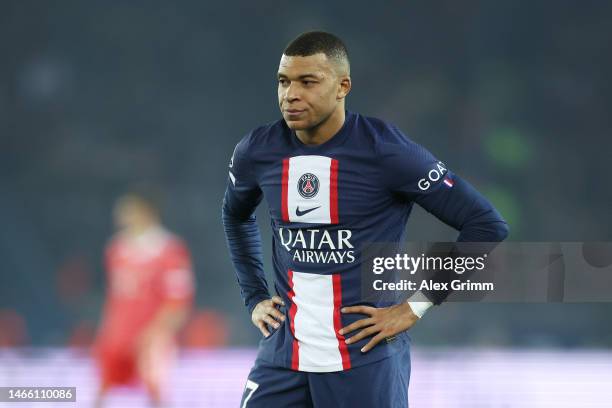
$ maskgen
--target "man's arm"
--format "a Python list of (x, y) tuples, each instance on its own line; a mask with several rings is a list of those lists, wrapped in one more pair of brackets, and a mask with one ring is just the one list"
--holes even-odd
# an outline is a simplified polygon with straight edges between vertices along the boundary
[[(415, 202), (442, 221), (459, 231), (458, 242), (500, 242), (508, 236), (508, 226), (496, 209), (475, 189), (468, 183), (452, 173), (426, 149), (404, 137), (398, 129), (392, 129), (396, 134), (398, 143), (381, 146), (382, 163), (386, 166), (385, 173), (393, 175), (388, 185), (391, 192), (408, 203)], [(374, 336), (361, 350), (367, 352), (382, 340), (412, 327), (433, 304), (439, 304), (448, 296), (448, 292), (427, 292), (416, 294), (405, 303), (385, 308), (376, 308), (365, 306), (356, 306), (343, 308), (342, 313), (359, 313), (369, 315), (369, 318), (359, 320), (341, 330), (339, 334), (347, 334), (359, 329), (364, 328), (345, 342), (350, 344), (369, 336)]]
[[(495, 243), (501, 242), (507, 237), (509, 230), (508, 225), (499, 213), (487, 199), (466, 181), (448, 171), (443, 177), (449, 184), (444, 184), (431, 193), (419, 196), (414, 200), (424, 209), (448, 225), (459, 231), (457, 242), (479, 242), (486, 243), (481, 248), (484, 252), (489, 252), (495, 247)], [(449, 296), (450, 290), (445, 291), (432, 291), (423, 293), (431, 303), (439, 305)], [(435, 274), (433, 279), (439, 281), (447, 281), (451, 275), (448, 271)], [(415, 306), (422, 314), (430, 307), (429, 301)], [(461, 256), (460, 250), (443, 255), (456, 256)], [(408, 301), (412, 305), (412, 298)]]
[[(425, 194), (415, 200), (421, 206), (436, 217), (459, 231), (458, 242), (499, 242), (506, 238), (509, 230), (506, 223), (495, 209), (484, 197), (465, 181), (454, 175), (450, 183), (452, 187), (446, 184), (446, 188), (436, 189), (435, 193)], [(348, 345), (369, 336), (375, 336), (362, 348), (362, 352), (367, 352), (383, 339), (393, 336), (412, 327), (433, 304), (441, 304), (448, 295), (450, 291), (433, 291), (413, 295), (406, 303), (384, 308), (375, 308), (367, 306), (356, 306), (343, 308), (342, 313), (358, 313), (368, 315), (368, 318), (359, 320), (341, 329), (340, 334), (350, 333), (358, 329), (365, 328), (345, 341)], [(446, 277), (438, 275), (433, 278), (438, 281), (443, 281)]]
[[(397, 128), (390, 126), (388, 130), (394, 143), (383, 144), (379, 147), (382, 159), (388, 173), (394, 174), (394, 177), (388, 179), (388, 188), (394, 195), (408, 203), (415, 202), (443, 222), (459, 231), (458, 242), (471, 242), (494, 243), (502, 241), (508, 236), (508, 226), (499, 213), (486, 198), (466, 181), (456, 175), (422, 146), (410, 140)], [(435, 304), (439, 304), (448, 296), (448, 292), (425, 292), (426, 297)], [(433, 277), (442, 281), (445, 277), (440, 273)], [(482, 245), (490, 251), (495, 245)], [(451, 252), (449, 256), (460, 255)]]
[(148, 324), (141, 337), (145, 338), (152, 337), (158, 334), (162, 334), (171, 336), (177, 333), (187, 320), (189, 313), (189, 308), (184, 302), (167, 302), (162, 305), (153, 318)]
[(145, 350), (154, 343), (157, 338), (162, 337), (170, 338), (180, 330), (187, 321), (193, 301), (195, 289), (195, 282), (190, 253), (186, 245), (181, 241), (176, 241), (167, 246), (163, 255), (163, 269), (154, 282), (163, 300), (158, 310), (145, 329), (139, 339), (141, 350)]
[(263, 267), (263, 261), (261, 237), (254, 212), (262, 198), (262, 193), (255, 179), (247, 154), (249, 139), (247, 135), (235, 148), (229, 167), (229, 176), (222, 207), (222, 218), (226, 240), (241, 291), (242, 298), (250, 314), (258, 303), (270, 297)]
[(263, 268), (262, 247), (260, 232), (254, 215), (243, 218), (232, 209), (232, 201), (236, 201), (227, 187), (222, 210), (222, 217), (226, 240), (234, 267), (244, 303), (250, 314), (259, 302), (270, 298)]
[(507, 237), (509, 230), (508, 225), (499, 213), (487, 199), (465, 180), (447, 170), (444, 178), (453, 186), (450, 186), (442, 181), (445, 187), (440, 187), (431, 193), (418, 196), (415, 200), (421, 207), (448, 225), (459, 231), (458, 242), (501, 242)]
[(248, 136), (237, 145), (230, 162), (228, 183), (225, 193), (222, 209), (222, 218), (227, 244), (234, 267), (244, 303), (255, 326), (259, 328), (264, 336), (269, 336), (266, 324), (278, 327), (277, 320), (284, 320), (284, 316), (277, 310), (275, 305), (282, 305), (283, 301), (277, 296), (271, 298), (264, 272), (261, 237), (254, 212), (262, 197), (262, 193), (252, 173), (252, 169), (246, 153), (248, 145)]

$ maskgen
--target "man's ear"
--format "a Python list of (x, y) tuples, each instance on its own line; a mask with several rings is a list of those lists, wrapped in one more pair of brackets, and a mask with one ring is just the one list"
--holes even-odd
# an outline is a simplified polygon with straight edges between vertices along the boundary
[(350, 76), (345, 76), (341, 78), (340, 79), (340, 80), (338, 88), (337, 99), (339, 100), (344, 98), (347, 96), (351, 89), (352, 84)]

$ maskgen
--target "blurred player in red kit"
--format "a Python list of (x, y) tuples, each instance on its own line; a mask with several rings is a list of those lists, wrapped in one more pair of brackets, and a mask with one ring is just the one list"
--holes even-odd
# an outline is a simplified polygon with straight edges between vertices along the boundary
[(194, 292), (194, 282), (189, 252), (183, 241), (162, 226), (156, 196), (146, 190), (130, 192), (118, 199), (114, 211), (114, 217), (118, 231), (111, 239), (106, 249), (105, 260), (108, 287), (102, 320), (95, 346), (95, 351), (101, 374), (101, 382), (95, 406), (102, 406), (104, 396), (112, 386), (136, 384), (139, 379), (145, 386), (153, 406), (161, 406), (163, 401), (162, 388), (176, 349), (175, 336), (187, 319)]

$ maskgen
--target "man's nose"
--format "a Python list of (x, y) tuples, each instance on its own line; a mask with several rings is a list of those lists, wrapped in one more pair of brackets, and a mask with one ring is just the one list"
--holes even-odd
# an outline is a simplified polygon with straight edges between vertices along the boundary
[(290, 84), (287, 88), (285, 95), (286, 101), (291, 102), (299, 99), (299, 94), (298, 87), (294, 84)]

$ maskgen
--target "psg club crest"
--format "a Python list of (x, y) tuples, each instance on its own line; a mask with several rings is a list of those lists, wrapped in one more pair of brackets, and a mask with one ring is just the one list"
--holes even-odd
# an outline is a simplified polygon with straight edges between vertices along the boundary
[(319, 180), (315, 174), (309, 173), (304, 173), (298, 181), (298, 191), (301, 196), (307, 199), (314, 197), (318, 193), (319, 189)]

